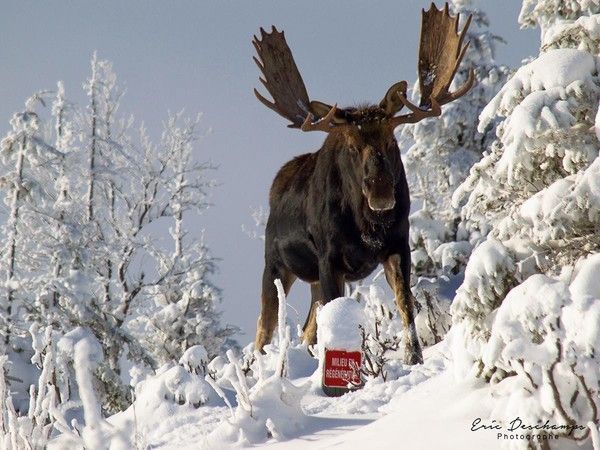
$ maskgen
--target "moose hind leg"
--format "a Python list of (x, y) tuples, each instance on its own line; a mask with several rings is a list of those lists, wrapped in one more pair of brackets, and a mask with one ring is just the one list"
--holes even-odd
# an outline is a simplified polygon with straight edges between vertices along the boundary
[(410, 254), (403, 260), (399, 254), (395, 254), (390, 256), (384, 264), (384, 269), (387, 281), (394, 292), (396, 303), (403, 322), (406, 340), (405, 358), (405, 362), (409, 364), (416, 364), (424, 362), (414, 320), (414, 303), (412, 293), (410, 289)]
[(314, 345), (317, 341), (317, 331), (316, 316), (318, 307), (324, 303), (323, 298), (324, 298), (321, 287), (320, 282), (315, 282), (310, 285), (311, 291), (311, 304), (307, 318), (303, 328), (303, 342), (309, 345)]
[(291, 272), (286, 269), (273, 269), (265, 268), (263, 273), (261, 303), (261, 312), (257, 322), (257, 329), (255, 343), (255, 349), (262, 352), (264, 346), (270, 343), (278, 321), (278, 308), (279, 304), (277, 290), (274, 281), (279, 278), (283, 285), (286, 296), (296, 278)]

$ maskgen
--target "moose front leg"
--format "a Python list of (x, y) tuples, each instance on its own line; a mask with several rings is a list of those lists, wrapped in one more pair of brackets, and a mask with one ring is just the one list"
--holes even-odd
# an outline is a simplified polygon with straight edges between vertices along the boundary
[(323, 296), (323, 303), (325, 304), (332, 300), (344, 296), (344, 277), (336, 271), (332, 262), (328, 260), (320, 261), (319, 268), (319, 283), (321, 287)]
[(344, 292), (344, 280), (342, 276), (338, 275), (331, 269), (331, 265), (327, 263), (322, 263), (319, 270), (320, 281), (311, 283), (311, 305), (309, 311), (303, 330), (303, 342), (313, 346), (317, 341), (317, 327), (316, 318), (318, 308), (323, 305), (336, 298), (343, 296)]
[(384, 263), (384, 268), (386, 279), (388, 283), (394, 292), (397, 306), (403, 321), (406, 342), (405, 355), (405, 362), (408, 364), (414, 364), (423, 363), (422, 351), (419, 342), (414, 319), (414, 305), (412, 293), (410, 289), (410, 252), (404, 259), (398, 254), (391, 255)]

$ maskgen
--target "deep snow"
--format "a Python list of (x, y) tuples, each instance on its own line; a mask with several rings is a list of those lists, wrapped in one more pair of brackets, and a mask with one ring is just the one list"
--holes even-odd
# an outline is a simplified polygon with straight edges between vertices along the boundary
[[(326, 397), (310, 377), (292, 379), (293, 385), (300, 386), (310, 383), (309, 392), (302, 398), (302, 407), (307, 416), (300, 432), (282, 441), (272, 439), (256, 446), (276, 450), (319, 449), (395, 449), (406, 446), (412, 450), (437, 448), (441, 449), (474, 450), (500, 448), (501, 441), (497, 439), (497, 432), (492, 430), (471, 431), (473, 420), (482, 417), (484, 423), (490, 423), (489, 417), (492, 406), (491, 390), (489, 385), (480, 380), (457, 383), (449, 369), (450, 365), (448, 345), (445, 341), (424, 350), (425, 364), (411, 367), (398, 363), (395, 379), (384, 382), (377, 380), (369, 381), (363, 389), (337, 398)], [(129, 427), (137, 436), (136, 442), (141, 448), (164, 449), (225, 449), (237, 446), (227, 442), (210, 439), (211, 432), (228, 420), (233, 420), (229, 408), (216, 396), (198, 409), (187, 403), (180, 405), (163, 401), (170, 392), (165, 381), (169, 376), (163, 376), (162, 382), (156, 377), (150, 389), (142, 389), (144, 396), (138, 398), (136, 411), (132, 409), (111, 418), (109, 422), (117, 427)], [(307, 351), (302, 357), (294, 357), (292, 364), (315, 368)], [(230, 391), (226, 390), (227, 398), (235, 408), (236, 403)]]

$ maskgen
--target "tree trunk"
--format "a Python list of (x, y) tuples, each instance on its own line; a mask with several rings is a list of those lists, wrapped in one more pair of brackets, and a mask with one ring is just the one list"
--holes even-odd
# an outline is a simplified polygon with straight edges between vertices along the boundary
[(11, 209), (8, 226), (9, 231), (8, 244), (8, 253), (7, 257), (8, 263), (8, 267), (6, 280), (7, 290), (6, 327), (4, 342), (5, 347), (9, 348), (10, 342), (14, 297), (14, 290), (12, 284), (15, 272), (16, 249), (18, 234), (18, 224), (20, 212), (20, 198), (22, 186), (24, 159), (27, 142), (25, 134), (20, 143), (18, 153), (16, 167), (16, 176), (11, 203)]

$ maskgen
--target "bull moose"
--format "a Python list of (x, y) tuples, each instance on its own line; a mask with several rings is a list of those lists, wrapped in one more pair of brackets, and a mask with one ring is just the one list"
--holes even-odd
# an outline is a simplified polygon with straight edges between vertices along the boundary
[[(283, 32), (273, 27), (271, 32), (260, 29), (261, 38), (254, 37), (253, 43), (258, 55), (254, 59), (263, 75), (260, 80), (274, 100), (270, 102), (255, 89), (254, 94), (263, 104), (291, 122), (288, 126), (305, 131), (323, 131), (328, 135), (319, 151), (296, 156), (279, 170), (270, 189), (270, 212), (266, 227), (265, 250), (265, 265), (262, 282), (262, 309), (258, 320), (255, 347), (259, 351), (271, 341), (277, 322), (278, 299), (274, 279), (280, 279), (287, 293), (297, 278), (310, 283), (312, 302), (303, 331), (303, 341), (312, 344), (316, 342), (316, 308), (344, 294), (344, 283), (364, 279), (382, 264), (404, 325), (407, 364), (422, 363), (422, 354), (414, 321), (414, 307), (410, 284), (411, 258), (409, 243), (409, 190), (394, 131), (397, 126), (440, 115), (442, 106), (466, 94), (474, 83), (475, 77), (472, 68), (465, 83), (453, 93), (448, 91), (469, 43), (463, 42), (472, 17), (467, 18), (462, 31), (458, 33), (459, 16), (451, 17), (446, 3), (445, 8), (439, 11), (434, 4), (422, 14), (418, 67), (420, 102), (418, 106), (407, 99), (407, 81), (400, 81), (391, 86), (378, 105), (341, 108), (310, 99)], [(405, 107), (410, 111), (406, 114), (396, 115)]]

